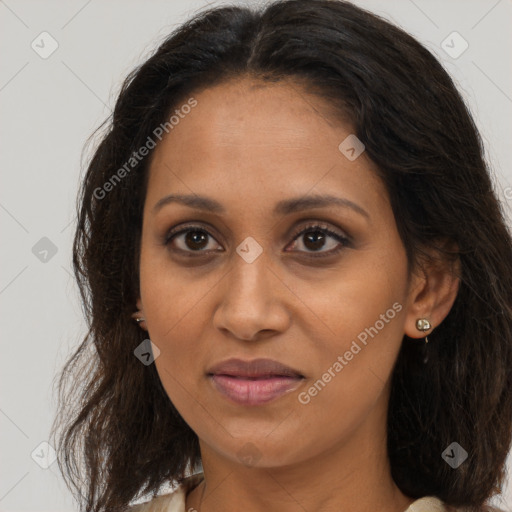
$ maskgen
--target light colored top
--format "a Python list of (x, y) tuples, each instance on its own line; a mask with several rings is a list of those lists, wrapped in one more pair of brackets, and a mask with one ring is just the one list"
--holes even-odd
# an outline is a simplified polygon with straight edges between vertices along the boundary
[[(149, 501), (134, 505), (129, 508), (129, 512), (190, 512), (185, 510), (185, 501), (187, 494), (191, 491), (203, 480), (204, 474), (201, 472), (188, 477), (173, 491), (169, 493), (163, 494)], [(442, 501), (435, 497), (422, 497), (412, 503), (404, 512), (448, 512), (448, 508), (446, 508)]]

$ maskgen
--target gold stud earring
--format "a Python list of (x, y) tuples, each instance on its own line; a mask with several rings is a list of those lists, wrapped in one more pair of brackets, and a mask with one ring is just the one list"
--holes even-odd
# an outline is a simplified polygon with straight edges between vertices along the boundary
[[(431, 325), (428, 319), (424, 318), (418, 318), (416, 322), (416, 328), (420, 331), (424, 332), (429, 330), (431, 329)], [(429, 337), (425, 336), (425, 344), (429, 343), (428, 342), (428, 338)]]

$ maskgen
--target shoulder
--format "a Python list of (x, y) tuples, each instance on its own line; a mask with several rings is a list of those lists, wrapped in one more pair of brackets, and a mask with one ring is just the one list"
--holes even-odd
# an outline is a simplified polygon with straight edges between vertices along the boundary
[[(465, 512), (468, 510), (464, 507), (459, 508), (447, 505), (437, 497), (430, 496), (418, 499), (412, 503), (404, 512)], [(486, 504), (479, 509), (479, 512), (506, 512), (505, 510)]]
[(430, 496), (428, 497), (423, 497), (416, 500), (412, 503), (409, 506), (404, 512), (451, 512), (451, 510), (445, 506), (445, 504), (439, 499), (435, 497)]
[(182, 483), (177, 486), (174, 491), (164, 494), (158, 496), (149, 501), (144, 502), (129, 506), (126, 510), (126, 512), (185, 512), (185, 503), (186, 495), (195, 487), (200, 483), (203, 478), (203, 473), (201, 472), (190, 476), (184, 479)]
[(126, 512), (183, 512), (185, 507), (179, 508), (176, 504), (177, 497), (179, 499), (180, 490), (178, 487), (175, 491), (161, 495), (149, 501), (133, 505), (126, 509)]
[(505, 510), (494, 506), (490, 505), (487, 504), (482, 507), (482, 511), (480, 512), (506, 512)]

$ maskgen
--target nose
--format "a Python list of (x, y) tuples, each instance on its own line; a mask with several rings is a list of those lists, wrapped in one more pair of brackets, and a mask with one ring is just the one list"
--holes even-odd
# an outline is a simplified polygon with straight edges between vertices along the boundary
[(234, 264), (222, 281), (222, 286), (217, 287), (218, 299), (218, 304), (213, 315), (213, 323), (215, 328), (232, 337), (248, 341), (264, 338), (284, 332), (289, 326), (291, 319), (290, 310), (286, 307), (287, 297), (291, 294), (274, 269), (268, 266), (268, 260), (263, 254), (250, 264), (236, 254)]

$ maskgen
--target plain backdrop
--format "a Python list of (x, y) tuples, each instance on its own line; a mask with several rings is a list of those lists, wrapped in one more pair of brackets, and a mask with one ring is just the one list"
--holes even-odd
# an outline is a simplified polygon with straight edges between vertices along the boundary
[[(85, 331), (78, 294), (71, 272), (71, 245), (75, 222), (74, 210), (84, 142), (109, 114), (123, 78), (157, 46), (171, 30), (208, 3), (204, 1), (80, 0), (54, 1), (0, 0), (0, 39), (3, 50), (0, 72), (0, 125), (2, 186), (0, 194), (1, 256), (0, 301), (2, 320), (0, 420), (2, 462), (0, 466), (0, 512), (40, 511), (65, 512), (77, 510), (54, 462), (50, 464), (52, 448), (47, 445), (49, 429), (55, 412), (54, 377), (72, 348), (80, 341)], [(456, 81), (472, 111), (483, 136), (498, 193), (506, 207), (510, 219), (511, 188), (512, 80), (511, 74), (512, 26), (512, 2), (508, 0), (358, 0), (354, 2), (398, 24), (426, 45), (439, 58)], [(512, 510), (512, 494), (510, 478), (502, 500), (495, 503), (505, 510)], [(210, 2), (213, 6), (229, 2)]]

